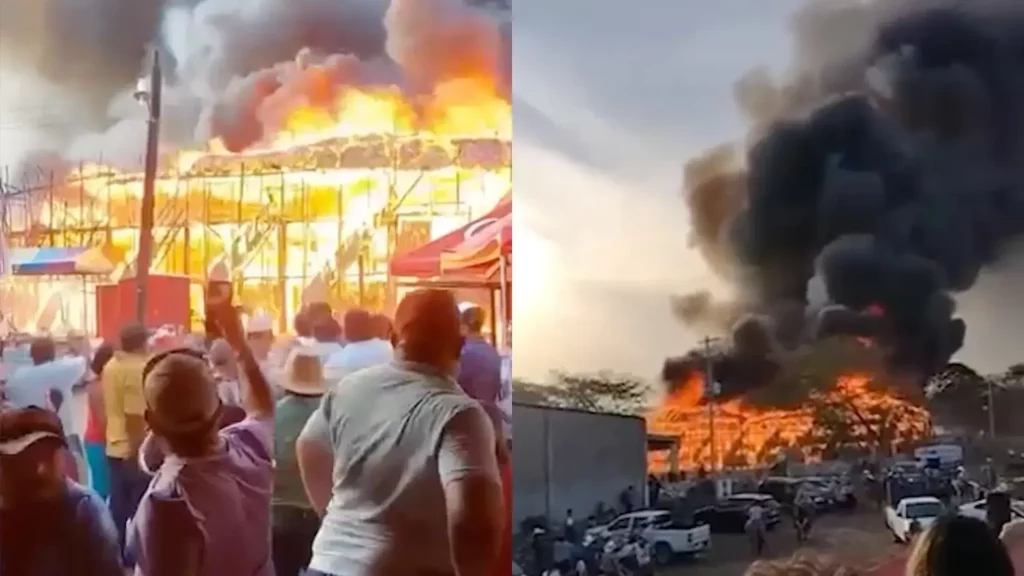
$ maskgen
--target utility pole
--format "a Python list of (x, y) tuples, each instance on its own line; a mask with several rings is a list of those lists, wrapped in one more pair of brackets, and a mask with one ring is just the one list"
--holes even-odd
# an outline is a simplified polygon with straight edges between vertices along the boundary
[(718, 392), (714, 376), (712, 353), (712, 346), (715, 341), (709, 337), (705, 337), (702, 342), (705, 360), (704, 374), (705, 378), (704, 387), (704, 393), (708, 406), (709, 444), (709, 448), (712, 474), (717, 473), (718, 465), (717, 445), (715, 433), (715, 409), (716, 399)]
[(989, 440), (992, 441), (996, 439), (995, 419), (994, 408), (994, 388), (992, 378), (986, 378), (987, 386), (988, 404), (988, 408)]
[(147, 107), (147, 139), (146, 143), (144, 184), (141, 207), (139, 238), (135, 279), (136, 287), (137, 320), (144, 325), (146, 321), (148, 282), (152, 253), (155, 201), (155, 187), (159, 158), (159, 141), (162, 89), (162, 72), (158, 50), (154, 49), (152, 53), (152, 60), (147, 89), (143, 80), (135, 94), (136, 99)]

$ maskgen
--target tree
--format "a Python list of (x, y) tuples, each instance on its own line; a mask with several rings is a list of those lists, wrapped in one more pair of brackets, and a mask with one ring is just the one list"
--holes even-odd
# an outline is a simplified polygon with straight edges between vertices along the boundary
[(600, 372), (593, 374), (569, 374), (556, 372), (551, 375), (551, 384), (541, 384), (518, 381), (513, 381), (513, 400), (517, 402), (583, 410), (597, 412), (635, 415), (640, 413), (646, 409), (649, 389), (646, 384), (630, 377), (609, 372)]

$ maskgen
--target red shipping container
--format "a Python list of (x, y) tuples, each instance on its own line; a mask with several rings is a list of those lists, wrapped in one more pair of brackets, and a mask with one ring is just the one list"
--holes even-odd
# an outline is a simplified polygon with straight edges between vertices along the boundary
[(117, 337), (121, 324), (121, 312), (119, 288), (117, 284), (96, 285), (96, 310), (97, 336), (109, 342), (114, 342)]
[[(190, 280), (187, 276), (149, 275), (148, 282), (147, 307), (145, 319), (146, 328), (156, 328), (166, 325), (180, 326), (187, 329), (190, 324)], [(119, 295), (121, 325), (135, 320), (136, 310), (137, 284), (135, 278), (125, 278), (118, 283)]]
[[(186, 329), (190, 326), (190, 278), (183, 276), (151, 275), (148, 280), (147, 308), (145, 322), (146, 328), (156, 328), (166, 325), (180, 326)], [(126, 278), (114, 285), (101, 285), (96, 288), (97, 333), (101, 338), (115, 342), (121, 329), (125, 324), (136, 321), (136, 309), (137, 285), (134, 278)]]

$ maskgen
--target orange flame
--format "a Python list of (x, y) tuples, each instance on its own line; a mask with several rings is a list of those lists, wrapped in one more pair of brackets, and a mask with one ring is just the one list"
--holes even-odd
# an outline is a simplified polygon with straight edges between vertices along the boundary
[[(429, 95), (409, 99), (396, 86), (338, 88), (330, 86), (328, 78), (312, 68), (305, 70), (305, 87), (313, 96), (283, 113), (278, 132), (265, 138), (263, 142), (238, 155), (283, 151), (333, 139), (363, 137), (373, 135), (411, 136), (443, 146), (448, 141), (458, 138), (485, 138), (510, 141), (512, 136), (512, 105), (500, 95), (495, 79), (480, 75), (451, 79), (438, 84)], [(230, 154), (220, 139), (213, 139), (201, 150), (185, 150), (177, 152), (177, 173), (187, 173), (204, 157)], [(105, 165), (88, 164), (71, 174), (71, 179), (83, 179), (99, 176), (109, 176), (118, 172)]]
[[(793, 410), (761, 408), (747, 404), (742, 398), (726, 400), (709, 405), (704, 398), (704, 375), (693, 372), (661, 405), (646, 417), (650, 433), (679, 437), (678, 465), (681, 470), (695, 470), (701, 467), (721, 467), (726, 463), (734, 467), (757, 467), (772, 463), (781, 455), (795, 450), (809, 461), (817, 460), (821, 441), (816, 438), (815, 408), (810, 401)], [(871, 388), (872, 376), (852, 374), (841, 377), (819, 400), (830, 405), (849, 406), (850, 412), (865, 415), (865, 422), (850, 421), (850, 436), (862, 439), (878, 431), (877, 425), (885, 425), (894, 445), (920, 438), (927, 430), (930, 416), (926, 410), (898, 396)], [(651, 453), (650, 463), (651, 469), (665, 471), (668, 467), (668, 454)], [(893, 421), (880, 423), (870, 421), (878, 414), (891, 414)]]

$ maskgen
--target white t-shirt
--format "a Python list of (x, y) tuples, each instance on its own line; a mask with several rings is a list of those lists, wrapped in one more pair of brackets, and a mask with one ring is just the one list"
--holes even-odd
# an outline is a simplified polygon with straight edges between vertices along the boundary
[(394, 357), (394, 351), (391, 343), (380, 339), (368, 340), (348, 343), (345, 347), (331, 355), (323, 364), (325, 381), (329, 384), (337, 383), (343, 378), (359, 370), (391, 362)]
[(322, 364), (326, 364), (331, 357), (339, 353), (343, 348), (342, 344), (335, 342), (321, 342), (317, 341), (308, 347), (313, 349), (319, 357)]
[(369, 368), (346, 377), (342, 385), (331, 387), (303, 430), (302, 437), (319, 440), (334, 451), (333, 494), (312, 548), (311, 568), (325, 573), (349, 576), (373, 576), (403, 574), (453, 575), (443, 485), (470, 476), (483, 476), (500, 485), (493, 424), (478, 403), (465, 395), (453, 380), (419, 371), (414, 365), (395, 362)]
[(52, 390), (59, 392), (64, 400), (57, 411), (66, 434), (84, 434), (85, 421), (77, 413), (76, 407), (79, 402), (74, 389), (81, 384), (88, 373), (88, 363), (84, 357), (65, 357), (44, 364), (20, 367), (8, 377), (4, 390), (6, 399), (13, 409), (36, 407), (54, 410), (54, 406), (50, 396)]
[(753, 522), (754, 521), (761, 521), (763, 516), (764, 511), (762, 507), (757, 504), (753, 504), (748, 510), (748, 520)]

